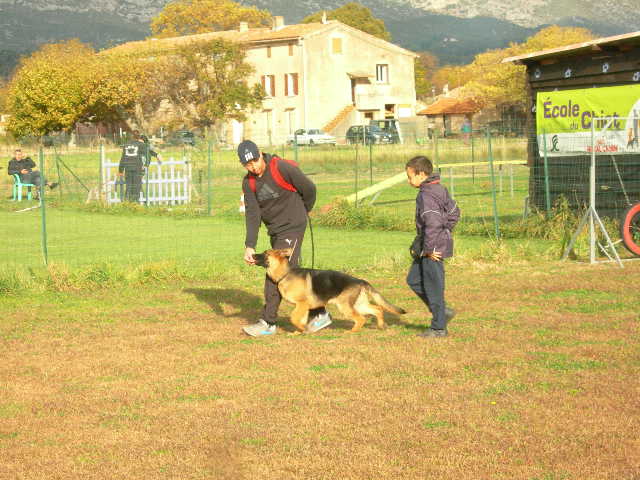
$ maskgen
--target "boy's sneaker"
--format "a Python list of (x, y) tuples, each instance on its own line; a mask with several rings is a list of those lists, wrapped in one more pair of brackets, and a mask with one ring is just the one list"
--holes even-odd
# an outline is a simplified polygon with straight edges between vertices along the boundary
[(243, 331), (247, 334), (254, 337), (269, 335), (272, 335), (276, 333), (276, 324), (268, 324), (265, 320), (261, 319), (254, 324), (243, 327)]
[(424, 338), (438, 338), (445, 337), (449, 334), (448, 333), (446, 329), (435, 329), (429, 328), (422, 332), (416, 335), (419, 337)]
[(328, 311), (323, 312), (325, 313), (320, 314), (313, 318), (311, 322), (307, 326), (306, 333), (314, 333), (328, 326), (332, 323), (331, 317)]

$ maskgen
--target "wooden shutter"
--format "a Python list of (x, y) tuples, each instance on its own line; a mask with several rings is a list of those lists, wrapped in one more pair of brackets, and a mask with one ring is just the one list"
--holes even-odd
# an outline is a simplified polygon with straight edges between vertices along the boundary
[(290, 74), (284, 74), (284, 82), (285, 96), (289, 96), (289, 88), (288, 75)]
[(275, 97), (275, 90), (276, 92), (275, 85), (275, 75), (271, 75), (271, 96), (274, 97)]
[(293, 93), (294, 95), (298, 95), (298, 75), (297, 73), (293, 73), (292, 75), (293, 79)]

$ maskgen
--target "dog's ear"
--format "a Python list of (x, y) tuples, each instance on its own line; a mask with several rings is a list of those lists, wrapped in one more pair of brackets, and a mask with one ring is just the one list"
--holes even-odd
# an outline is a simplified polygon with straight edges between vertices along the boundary
[(285, 249), (281, 249), (280, 248), (279, 253), (285, 257), (289, 258), (291, 257), (293, 253), (293, 249), (291, 248), (287, 248)]

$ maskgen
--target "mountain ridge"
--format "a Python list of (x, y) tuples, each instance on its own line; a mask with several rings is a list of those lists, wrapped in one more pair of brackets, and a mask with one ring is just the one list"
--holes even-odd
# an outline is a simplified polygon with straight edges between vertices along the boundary
[[(565, 26), (583, 26), (602, 36), (624, 33), (633, 30), (632, 26), (640, 25), (640, 9), (630, 4), (636, 0), (599, 0), (599, 5), (606, 4), (607, 9), (595, 10), (596, 0), (359, 0), (362, 4), (370, 8), (375, 16), (384, 20), (394, 43), (414, 51), (430, 51), (438, 56), (443, 64), (459, 64), (469, 62), (476, 54), (489, 49), (502, 48), (513, 42), (523, 41), (545, 25), (553, 23)], [(56, 42), (71, 38), (78, 38), (100, 49), (129, 41), (142, 39), (150, 35), (149, 22), (170, 0), (0, 0), (0, 75), (8, 75), (20, 55), (30, 53), (43, 43)], [(287, 23), (296, 23), (309, 14), (323, 10), (332, 10), (344, 4), (348, 0), (242, 0), (238, 3), (268, 10), (274, 15), (282, 15)]]

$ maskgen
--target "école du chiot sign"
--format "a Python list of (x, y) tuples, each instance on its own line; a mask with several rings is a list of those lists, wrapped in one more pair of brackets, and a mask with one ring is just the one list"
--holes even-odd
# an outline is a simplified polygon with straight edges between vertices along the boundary
[[(640, 153), (640, 84), (623, 86), (544, 92), (537, 93), (536, 103), (536, 117), (538, 141), (540, 156), (544, 155), (544, 148), (546, 140), (546, 151), (548, 156), (572, 155), (590, 153), (594, 150), (598, 153), (623, 154)], [(595, 142), (592, 142), (592, 127), (595, 132)]]

